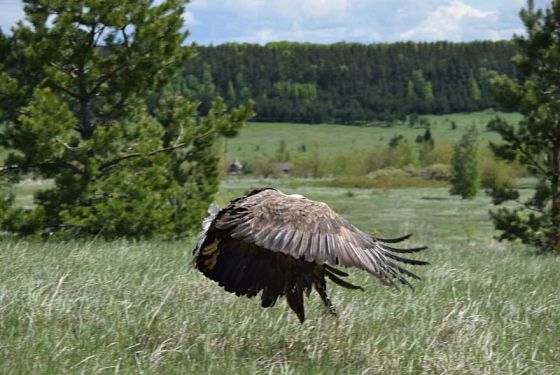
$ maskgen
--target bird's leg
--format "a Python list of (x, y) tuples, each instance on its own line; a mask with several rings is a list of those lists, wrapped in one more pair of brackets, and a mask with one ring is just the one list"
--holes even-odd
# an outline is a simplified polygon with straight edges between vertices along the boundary
[(328, 296), (326, 292), (326, 285), (324, 281), (323, 282), (319, 281), (315, 281), (314, 286), (319, 295), (320, 295), (323, 302), (327, 308), (328, 312), (333, 315), (337, 315), (335, 307), (332, 303)]

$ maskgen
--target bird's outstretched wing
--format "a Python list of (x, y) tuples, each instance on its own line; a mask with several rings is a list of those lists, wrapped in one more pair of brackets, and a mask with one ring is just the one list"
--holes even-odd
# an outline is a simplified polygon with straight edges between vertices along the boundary
[(428, 262), (403, 257), (399, 254), (417, 252), (427, 247), (421, 247), (402, 249), (393, 247), (387, 244), (406, 240), (409, 235), (393, 239), (384, 239), (376, 238), (358, 229), (328, 207), (325, 203), (288, 196), (274, 189), (263, 189), (231, 202), (229, 206), (219, 212), (213, 224), (218, 231), (223, 231), (233, 238), (253, 244), (264, 249), (285, 254), (297, 259), (302, 259), (308, 262), (333, 266), (340, 265), (347, 267), (355, 267), (365, 270), (379, 278), (381, 282), (387, 285), (396, 286), (395, 280), (405, 285), (411, 286), (404, 276), (419, 279), (416, 275), (401, 266), (397, 262), (413, 265), (424, 265)]

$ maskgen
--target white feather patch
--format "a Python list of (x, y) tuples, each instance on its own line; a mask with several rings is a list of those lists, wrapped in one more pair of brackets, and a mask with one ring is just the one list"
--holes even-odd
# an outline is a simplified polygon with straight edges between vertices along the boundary
[(208, 212), (209, 216), (204, 219), (201, 226), (201, 231), (198, 238), (196, 250), (195, 257), (199, 255), (201, 248), (202, 244), (203, 244), (207, 234), (209, 228), (211, 224), (216, 217), (220, 210), (220, 208), (213, 202), (208, 208)]

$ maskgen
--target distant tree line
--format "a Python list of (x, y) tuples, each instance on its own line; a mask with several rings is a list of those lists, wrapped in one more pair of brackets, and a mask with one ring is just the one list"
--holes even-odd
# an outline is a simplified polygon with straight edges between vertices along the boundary
[(483, 110), (494, 106), (488, 76), (493, 71), (519, 78), (511, 60), (518, 48), (510, 41), (482, 41), (468, 43), (453, 43), (449, 42), (374, 44), (339, 43), (328, 45), (285, 42), (270, 43), (264, 46), (252, 44), (225, 44), (217, 46), (199, 46), (197, 57), (186, 64), (181, 76), (174, 79), (173, 88), (186, 96), (200, 101), (202, 110), (208, 110), (214, 97), (221, 95), (229, 105), (237, 105), (252, 97), (256, 102), (256, 121), (284, 121), (314, 123), (330, 122), (345, 123), (357, 123), (375, 120), (388, 121), (402, 119), (411, 114), (437, 114)]

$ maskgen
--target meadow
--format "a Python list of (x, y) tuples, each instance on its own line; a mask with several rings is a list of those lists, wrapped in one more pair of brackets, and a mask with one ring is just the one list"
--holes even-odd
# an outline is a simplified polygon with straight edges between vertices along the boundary
[(273, 374), (560, 374), (559, 331), (560, 321), (560, 258), (537, 256), (520, 244), (503, 244), (492, 240), (495, 233), (488, 219), (489, 198), (483, 195), (469, 202), (448, 195), (447, 188), (403, 189), (353, 189), (311, 186), (304, 181), (231, 179), (224, 183), (217, 200), (221, 205), (252, 187), (269, 185), (324, 201), (361, 228), (388, 236), (414, 232), (410, 245), (427, 244), (429, 249), (418, 256), (432, 265), (413, 269), (423, 280), (414, 283), (415, 290), (394, 290), (381, 286), (373, 277), (359, 271), (351, 272), (350, 281), (366, 287), (364, 293), (330, 286), (330, 294), (339, 312), (337, 319), (326, 314), (319, 297), (313, 293), (306, 303), (307, 321), (301, 325), (282, 299), (271, 309), (261, 309), (258, 300), (234, 297), (188, 266), (195, 238), (170, 243), (153, 241), (137, 242), (119, 241), (108, 243), (98, 240), (75, 242), (37, 242), (3, 238), (0, 262), (0, 374), (114, 373), (119, 374), (183, 374), (200, 373), (223, 374), (250, 373)]
[[(413, 143), (417, 136), (424, 134), (425, 128), (417, 125), (413, 127), (404, 122), (397, 122), (388, 126), (382, 123), (372, 124), (372, 126), (353, 126), (330, 124), (318, 124), (314, 125), (287, 123), (253, 123), (242, 129), (239, 136), (228, 140), (224, 147), (229, 160), (251, 160), (257, 156), (268, 153), (274, 153), (279, 147), (281, 141), (285, 142), (288, 152), (300, 151), (304, 145), (308, 151), (315, 149), (322, 155), (338, 154), (350, 151), (359, 151), (387, 145), (392, 137), (400, 134), (407, 140)], [(480, 133), (485, 141), (499, 141), (499, 135), (486, 131), (486, 126), (489, 121), (498, 115), (513, 123), (519, 121), (520, 115), (516, 113), (501, 113), (490, 110), (482, 112), (420, 116), (429, 122), (432, 135), (436, 143), (444, 140), (452, 144), (456, 143), (461, 137), (469, 126), (474, 125)], [(457, 128), (451, 127), (454, 122)]]

